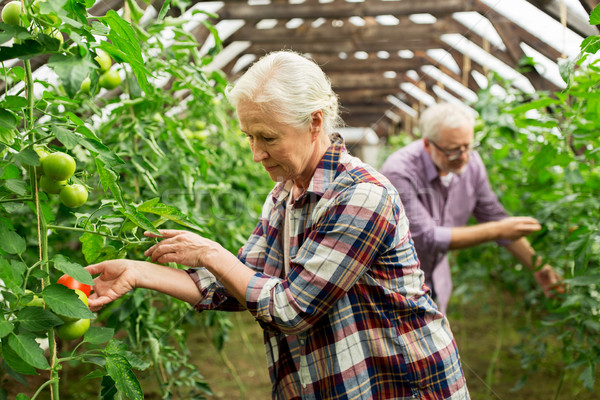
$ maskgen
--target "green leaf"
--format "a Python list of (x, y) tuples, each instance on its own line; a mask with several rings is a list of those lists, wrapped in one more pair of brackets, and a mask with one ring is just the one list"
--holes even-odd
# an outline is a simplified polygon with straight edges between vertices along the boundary
[[(43, 55), (48, 53), (52, 53), (58, 50), (58, 46), (52, 49), (47, 48), (39, 42), (35, 40), (28, 39), (20, 44), (15, 44), (11, 47), (0, 47), (0, 62), (15, 59), (27, 60), (34, 57)], [(58, 40), (54, 41), (58, 44)]]
[(511, 114), (521, 114), (526, 112), (530, 110), (543, 108), (555, 104), (559, 104), (559, 101), (557, 99), (549, 98), (543, 98), (537, 100), (531, 101), (520, 105), (512, 109), (508, 110)]
[(17, 394), (16, 399), (17, 400), (30, 400), (30, 397), (22, 393), (18, 393), (20, 394)]
[(58, 315), (79, 319), (90, 319), (94, 318), (94, 315), (84, 303), (80, 300), (78, 295), (72, 290), (60, 284), (51, 284), (43, 290), (42, 295), (47, 306)]
[(19, 111), (24, 108), (27, 107), (27, 100), (26, 98), (22, 96), (8, 95), (9, 96), (5, 96), (1, 103), (4, 108), (11, 109)]
[(59, 254), (54, 256), (52, 260), (55, 268), (72, 277), (76, 280), (84, 284), (93, 285), (93, 280), (91, 274), (86, 270), (80, 264), (69, 261), (65, 256)]
[(6, 188), (20, 196), (24, 196), (27, 192), (27, 189), (26, 184), (23, 180), (19, 179), (11, 179), (6, 181), (5, 186)]
[(29, 38), (31, 37), (31, 35), (26, 28), (19, 26), (12, 25), (8, 25), (0, 22), (0, 44), (5, 43), (14, 37), (22, 39)]
[(7, 254), (22, 254), (26, 249), (26, 241), (20, 235), (13, 231), (9, 231), (6, 227), (0, 225), (0, 249), (4, 250)]
[(98, 344), (105, 343), (109, 341), (113, 338), (114, 334), (114, 329), (110, 328), (102, 327), (97, 327), (91, 326), (84, 336), (84, 341), (93, 344)]
[(582, 53), (586, 53), (595, 54), (600, 48), (600, 36), (596, 36), (592, 35), (593, 36), (589, 36), (585, 39), (583, 41), (580, 46)]
[(12, 164), (7, 166), (6, 167), (1, 175), (1, 178), (6, 180), (11, 179), (16, 179), (20, 177), (21, 177), (21, 173), (18, 167)]
[(166, 0), (163, 4), (157, 18), (159, 21), (163, 20), (170, 8), (171, 2), (171, 0)]
[(32, 149), (28, 148), (14, 155), (15, 159), (22, 164), (24, 164), (34, 166), (39, 166), (40, 162), (38, 154)]
[(87, 53), (85, 57), (71, 55), (67, 56), (61, 54), (57, 54), (50, 57), (47, 65), (55, 71), (59, 77), (68, 95), (72, 97), (78, 92), (84, 79), (88, 76), (90, 72), (95, 66), (91, 59), (91, 56)]
[(17, 313), (17, 319), (23, 328), (33, 332), (41, 332), (46, 331), (56, 326), (63, 324), (63, 321), (53, 313), (41, 307), (25, 307)]
[(78, 238), (82, 244), (82, 252), (84, 256), (86, 262), (90, 263), (94, 263), (98, 258), (100, 254), (101, 250), (104, 246), (104, 239), (102, 236), (91, 233), (85, 233)]
[(177, 223), (184, 226), (200, 231), (203, 230), (195, 224), (182, 212), (178, 208), (160, 203), (158, 198), (154, 198), (141, 204), (137, 209), (141, 212), (155, 214), (161, 216)]
[(22, 284), (26, 271), (27, 267), (20, 261), (15, 260), (11, 260), (10, 265), (7, 259), (2, 258), (0, 261), (0, 278), (4, 283), (5, 286), (15, 292)]
[(12, 332), (14, 328), (14, 324), (8, 321), (2, 320), (0, 320), (0, 339), (5, 337), (10, 333)]
[(596, 6), (592, 11), (590, 14), (590, 18), (589, 21), (590, 25), (599, 25), (600, 23), (600, 6)]
[(128, 63), (137, 78), (140, 87), (146, 92), (151, 92), (151, 87), (146, 79), (149, 72), (145, 67), (138, 41), (132, 26), (123, 19), (113, 10), (109, 10), (104, 17), (99, 18), (102, 22), (107, 24), (111, 29), (108, 38), (110, 42), (102, 42), (101, 48), (106, 51), (112, 56), (119, 61)]
[(40, 347), (33, 337), (26, 335), (19, 335), (11, 334), (8, 339), (8, 344), (15, 352), (22, 359), (30, 365), (38, 369), (49, 369), (50, 367), (47, 360), (44, 356), (44, 352)]
[(59, 126), (54, 126), (52, 131), (58, 140), (68, 149), (73, 149), (76, 145), (80, 143), (80, 137), (73, 132), (69, 130)]
[(25, 361), (3, 340), (2, 347), (2, 357), (6, 364), (16, 372), (20, 374), (31, 375), (38, 375), (38, 374), (35, 368)]
[(580, 376), (580, 378), (582, 381), (585, 388), (592, 392), (594, 391), (594, 384), (595, 378), (594, 369), (594, 363), (590, 363), (586, 369), (584, 370)]
[(129, 204), (125, 204), (125, 209), (121, 211), (127, 218), (139, 227), (147, 231), (152, 232), (156, 234), (159, 234), (158, 230), (154, 226), (144, 215), (136, 210), (133, 206)]
[(97, 153), (99, 158), (108, 166), (113, 167), (124, 164), (124, 161), (113, 152), (107, 147), (98, 140), (94, 139), (84, 138), (81, 141), (81, 145), (82, 145), (93, 153)]
[(8, 130), (11, 130), (16, 128), (18, 123), (16, 116), (11, 112), (3, 108), (0, 108), (0, 127), (4, 128)]
[(106, 359), (106, 369), (107, 373), (114, 381), (116, 386), (119, 390), (126, 398), (134, 400), (140, 399), (140, 400), (144, 398), (142, 390), (138, 380), (134, 373), (132, 372), (130, 364), (125, 357), (119, 354), (109, 354)]
[(125, 207), (125, 203), (123, 197), (122, 191), (118, 181), (119, 178), (116, 172), (106, 166), (105, 162), (96, 157), (95, 163), (96, 162), (97, 169), (100, 179), (101, 184), (106, 194), (109, 190), (115, 199), (121, 206)]

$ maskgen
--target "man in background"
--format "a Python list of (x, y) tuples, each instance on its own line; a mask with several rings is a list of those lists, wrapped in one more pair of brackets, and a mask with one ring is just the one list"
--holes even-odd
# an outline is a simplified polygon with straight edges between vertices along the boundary
[[(503, 246), (534, 273), (535, 278), (547, 297), (560, 278), (551, 266), (545, 265), (539, 270), (539, 259), (533, 264), (535, 252), (525, 237), (542, 228), (537, 220), (526, 216), (509, 217), (491, 189), (485, 167), (478, 153), (474, 149), (474, 127), (475, 119), (473, 111), (464, 104), (440, 103), (432, 106), (422, 113), (418, 124), (423, 139), (414, 142), (390, 155), (383, 165), (381, 171), (398, 190), (410, 223), (410, 229), (426, 280), (440, 309), (445, 313), (452, 290), (452, 283), (447, 255), (447, 251), (471, 247), (493, 240)], [(465, 226), (472, 214), (477, 221), (476, 225)]]

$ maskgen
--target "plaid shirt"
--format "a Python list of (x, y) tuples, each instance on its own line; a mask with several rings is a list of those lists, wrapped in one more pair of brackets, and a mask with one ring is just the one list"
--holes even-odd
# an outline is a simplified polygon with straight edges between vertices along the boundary
[[(327, 151), (316, 170), (306, 193), (296, 200), (290, 211), (290, 272), (284, 275), (282, 226), (292, 182), (278, 183), (268, 197), (258, 224), (246, 245), (239, 252), (239, 259), (257, 272), (251, 281), (246, 294), (247, 308), (263, 327), (268, 365), (273, 386), (273, 398), (282, 400), (303, 399), (469, 399), (459, 356), (448, 322), (428, 294), (409, 232), (408, 223), (399, 196), (389, 181), (369, 166), (349, 155), (339, 137)], [(205, 269), (190, 272), (205, 297), (196, 309), (213, 309), (238, 310), (242, 308)]]

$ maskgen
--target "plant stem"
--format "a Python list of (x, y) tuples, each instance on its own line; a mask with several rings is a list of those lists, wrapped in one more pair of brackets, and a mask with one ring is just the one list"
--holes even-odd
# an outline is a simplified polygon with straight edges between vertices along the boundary
[(41, 392), (44, 388), (54, 382), (51, 380), (47, 380), (49, 381), (44, 382), (37, 390), (32, 397), (31, 400), (35, 400), (36, 398)]
[(74, 231), (78, 232), (95, 234), (106, 237), (110, 239), (121, 241), (127, 244), (137, 244), (148, 243), (145, 241), (130, 241), (124, 238), (96, 231), (89, 230), (82, 228), (70, 227), (58, 225), (47, 225), (47, 228), (51, 229), (60, 230)]
[(222, 349), (218, 353), (221, 359), (233, 377), (240, 391), (240, 395), (239, 400), (245, 400), (245, 390), (246, 392), (245, 386), (235, 368)]

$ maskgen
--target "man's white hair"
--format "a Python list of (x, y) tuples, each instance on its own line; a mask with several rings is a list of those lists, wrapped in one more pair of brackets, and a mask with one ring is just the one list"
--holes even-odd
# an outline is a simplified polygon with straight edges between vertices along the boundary
[(439, 135), (442, 128), (448, 128), (452, 129), (467, 125), (474, 126), (475, 122), (475, 112), (467, 106), (459, 103), (454, 103), (445, 102), (435, 104), (426, 109), (420, 116), (418, 125), (422, 138), (435, 141), (439, 139)]

